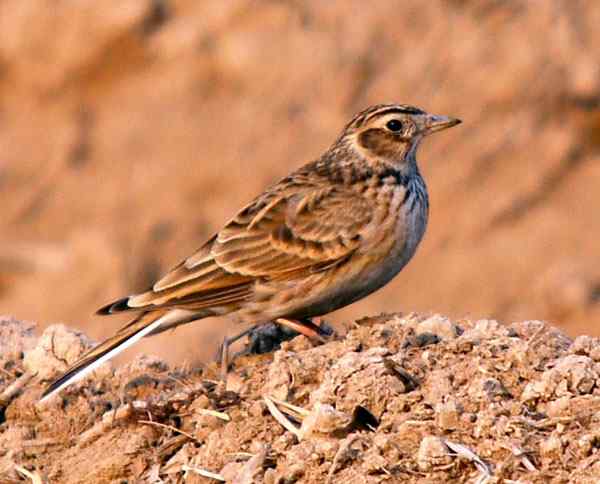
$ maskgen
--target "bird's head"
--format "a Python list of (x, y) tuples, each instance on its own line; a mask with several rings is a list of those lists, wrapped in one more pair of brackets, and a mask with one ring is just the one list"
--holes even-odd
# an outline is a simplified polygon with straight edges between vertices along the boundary
[(449, 128), (460, 123), (460, 119), (430, 114), (416, 107), (399, 104), (385, 104), (371, 107), (356, 115), (345, 128), (339, 141), (350, 146), (369, 162), (382, 163), (400, 168), (405, 164), (414, 163), (416, 150), (421, 140), (429, 134)]

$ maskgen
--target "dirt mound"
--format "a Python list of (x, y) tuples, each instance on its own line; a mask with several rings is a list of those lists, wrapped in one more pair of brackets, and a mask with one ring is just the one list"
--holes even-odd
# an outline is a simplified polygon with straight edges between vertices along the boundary
[(600, 478), (600, 434), (597, 415), (600, 408), (600, 341), (583, 335), (574, 341), (539, 320), (504, 325), (492, 320), (452, 321), (443, 317), (393, 314), (359, 320), (342, 336), (315, 347), (303, 336), (283, 343), (281, 349), (272, 354), (239, 358), (224, 384), (216, 379), (216, 367), (170, 369), (160, 360), (144, 357), (118, 369), (106, 364), (89, 379), (71, 387), (57, 397), (39, 404), (40, 378), (66, 365), (91, 343), (83, 336), (60, 326), (50, 326), (36, 342), (30, 325), (11, 319), (0, 320), (0, 340), (2, 344), (0, 455), (0, 475), (4, 483), (29, 478), (65, 483), (160, 482), (308, 483), (337, 482), (500, 482), (504, 479), (523, 482), (595, 482)]
[[(191, 253), (246, 202), (293, 169), (321, 155), (354, 113), (373, 103), (400, 101), (463, 119), (461, 127), (426, 141), (418, 156), (431, 196), (431, 222), (418, 254), (401, 275), (380, 292), (334, 316), (344, 321), (381, 311), (438, 311), (449, 315), (520, 320), (532, 314), (560, 325), (570, 334), (600, 334), (600, 303), (600, 255), (598, 248), (600, 191), (600, 67), (598, 60), (600, 1), (461, 0), (371, 2), (366, 9), (364, 0), (324, 1), (228, 1), (156, 0), (49, 2), (30, 0), (0, 1), (0, 188), (2, 195), (0, 226), (0, 305), (2, 312), (47, 323), (67, 321), (97, 339), (108, 336), (125, 321), (90, 317), (100, 304), (149, 286), (153, 279)], [(176, 346), (155, 337), (144, 348), (174, 362), (212, 347), (212, 335), (222, 326), (198, 324), (178, 330)]]

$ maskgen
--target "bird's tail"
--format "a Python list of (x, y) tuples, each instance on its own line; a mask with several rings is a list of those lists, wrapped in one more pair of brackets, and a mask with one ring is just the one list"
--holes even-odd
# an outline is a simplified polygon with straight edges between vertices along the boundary
[(172, 310), (170, 311), (151, 311), (142, 313), (111, 337), (93, 348), (85, 354), (61, 375), (47, 386), (42, 395), (41, 400), (43, 401), (67, 386), (82, 379), (101, 365), (129, 347), (145, 336), (161, 332), (163, 326), (171, 327), (185, 320), (189, 321), (190, 317), (187, 311)]

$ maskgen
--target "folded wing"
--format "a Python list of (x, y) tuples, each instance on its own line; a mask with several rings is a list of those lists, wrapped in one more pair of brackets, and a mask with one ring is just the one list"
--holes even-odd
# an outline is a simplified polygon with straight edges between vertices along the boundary
[(180, 308), (194, 310), (218, 309), (216, 315), (235, 310), (251, 297), (255, 282), (297, 278), (308, 272), (322, 271), (345, 262), (358, 247), (366, 227), (372, 221), (374, 208), (372, 202), (349, 187), (318, 184), (299, 185), (289, 183), (265, 194), (240, 211), (222, 230), (191, 256), (182, 262), (154, 284), (151, 290), (117, 302), (104, 308), (104, 313), (125, 310), (152, 310), (162, 308)]

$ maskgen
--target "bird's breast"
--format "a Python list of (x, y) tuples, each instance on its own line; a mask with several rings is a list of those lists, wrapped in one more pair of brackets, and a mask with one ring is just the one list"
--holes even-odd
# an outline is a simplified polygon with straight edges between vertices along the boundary
[(375, 286), (381, 287), (391, 280), (394, 276), (398, 274), (414, 255), (426, 229), (428, 217), (428, 201), (426, 189), (421, 179), (411, 185), (397, 189), (390, 200), (388, 215), (390, 220), (388, 224), (381, 224), (379, 233), (380, 237), (370, 248), (373, 252), (372, 257), (376, 259), (380, 258), (380, 262), (369, 268), (369, 278)]
[(407, 195), (399, 210), (396, 225), (396, 240), (398, 245), (395, 249), (396, 255), (402, 263), (400, 268), (406, 264), (414, 254), (425, 232), (428, 219), (428, 212), (429, 206), (427, 192), (424, 182), (420, 178), (409, 184)]

